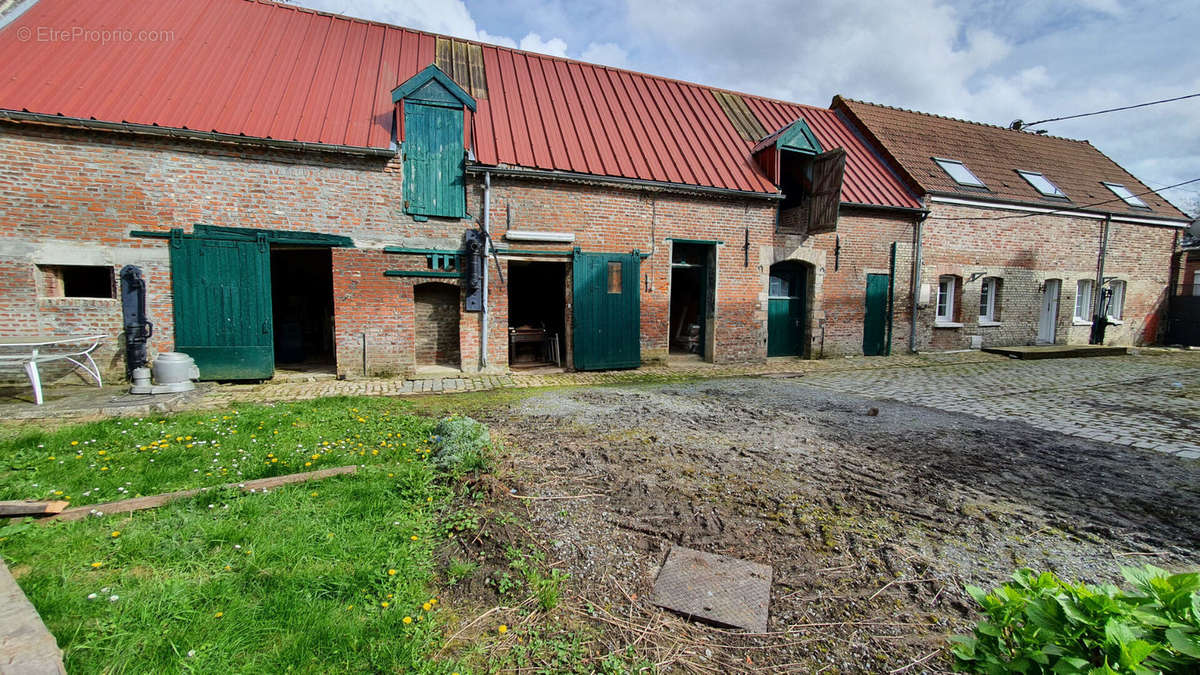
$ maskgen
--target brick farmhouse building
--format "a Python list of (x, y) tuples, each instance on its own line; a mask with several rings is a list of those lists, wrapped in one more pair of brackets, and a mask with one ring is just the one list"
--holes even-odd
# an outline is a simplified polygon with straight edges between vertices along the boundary
[[(0, 29), (0, 59), (9, 66), (0, 83), (0, 332), (10, 335), (123, 332), (118, 272), (135, 265), (146, 279), (152, 350), (188, 352), (208, 379), (266, 378), (278, 367), (326, 368), (344, 375), (410, 374), (432, 365), (478, 373), (550, 362), (577, 369), (626, 368), (671, 357), (722, 363), (1010, 344), (1083, 342), (1103, 297), (1115, 321), (1107, 343), (1154, 342), (1183, 215), (1088, 144), (837, 99), (831, 108), (812, 107), (256, 0), (165, 2), (39, 0), (19, 6)], [(120, 370), (122, 353), (114, 340), (105, 365)]]

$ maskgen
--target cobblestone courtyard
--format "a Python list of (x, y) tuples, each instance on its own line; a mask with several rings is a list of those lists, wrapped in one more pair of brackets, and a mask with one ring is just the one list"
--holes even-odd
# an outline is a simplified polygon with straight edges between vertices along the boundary
[(1140, 350), (1128, 356), (1034, 360), (1019, 360), (977, 352), (818, 360), (774, 359), (765, 364), (726, 366), (693, 363), (652, 366), (632, 371), (573, 373), (512, 373), (501, 375), (468, 375), (421, 379), (286, 379), (257, 384), (208, 384), (190, 395), (160, 398), (127, 395), (123, 387), (58, 386), (41, 408), (30, 404), (27, 387), (9, 389), (0, 396), (0, 415), (13, 420), (124, 414), (142, 415), (154, 411), (222, 407), (240, 403), (297, 400), (340, 395), (404, 396), (518, 388), (630, 384), (684, 378), (759, 376), (799, 376), (806, 385), (837, 392), (896, 401), (991, 419), (1023, 421), (1037, 428), (1196, 459), (1200, 457), (1200, 351)]

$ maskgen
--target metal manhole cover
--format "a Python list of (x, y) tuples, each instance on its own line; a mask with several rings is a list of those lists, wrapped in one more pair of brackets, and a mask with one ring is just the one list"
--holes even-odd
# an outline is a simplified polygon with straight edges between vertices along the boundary
[(710, 554), (673, 545), (653, 587), (651, 601), (658, 606), (686, 615), (726, 626), (746, 629), (757, 632), (766, 632), (767, 626), (772, 570), (769, 566), (721, 555)]

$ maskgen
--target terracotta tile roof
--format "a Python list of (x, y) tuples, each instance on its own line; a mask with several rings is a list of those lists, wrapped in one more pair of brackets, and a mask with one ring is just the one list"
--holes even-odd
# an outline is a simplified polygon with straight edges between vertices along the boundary
[[(919, 192), (1036, 204), (1054, 208), (1069, 208), (1185, 220), (1185, 215), (1157, 194), (1148, 193), (1148, 187), (1089, 143), (1065, 138), (1011, 130), (1006, 128), (847, 99), (839, 96), (834, 99), (832, 107), (842, 112), (874, 140)], [(933, 161), (934, 157), (961, 161), (986, 185), (987, 189), (961, 186)], [(1041, 173), (1065, 193), (1068, 199), (1045, 197), (1018, 174), (1018, 170)], [(1150, 209), (1131, 207), (1104, 186), (1103, 182), (1121, 184), (1143, 200)]]
[[(476, 95), (477, 112), (469, 117), (469, 139), (479, 163), (620, 177), (769, 194), (778, 193), (749, 154), (758, 139), (743, 138), (749, 127), (775, 130), (803, 116), (826, 149), (845, 147), (848, 157), (842, 197), (843, 202), (920, 209), (919, 201), (860, 136), (834, 111), (741, 94), (634, 72), (462, 40), (260, 0), (40, 0), (0, 32), (0, 109), (292, 141), (384, 149), (392, 142), (392, 90), (433, 62)], [(49, 27), (120, 31), (110, 41), (30, 33)], [(736, 107), (741, 132), (722, 105)]]

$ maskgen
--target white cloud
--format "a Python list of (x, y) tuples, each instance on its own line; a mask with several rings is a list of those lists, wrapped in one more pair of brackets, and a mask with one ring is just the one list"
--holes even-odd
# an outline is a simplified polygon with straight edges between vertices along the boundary
[(519, 49), (560, 57), (566, 57), (567, 53), (567, 45), (565, 41), (559, 38), (552, 38), (548, 40), (543, 40), (539, 34), (530, 32), (520, 40)]
[(618, 44), (611, 42), (596, 43), (592, 41), (580, 56), (583, 61), (621, 68), (629, 68), (629, 53)]

